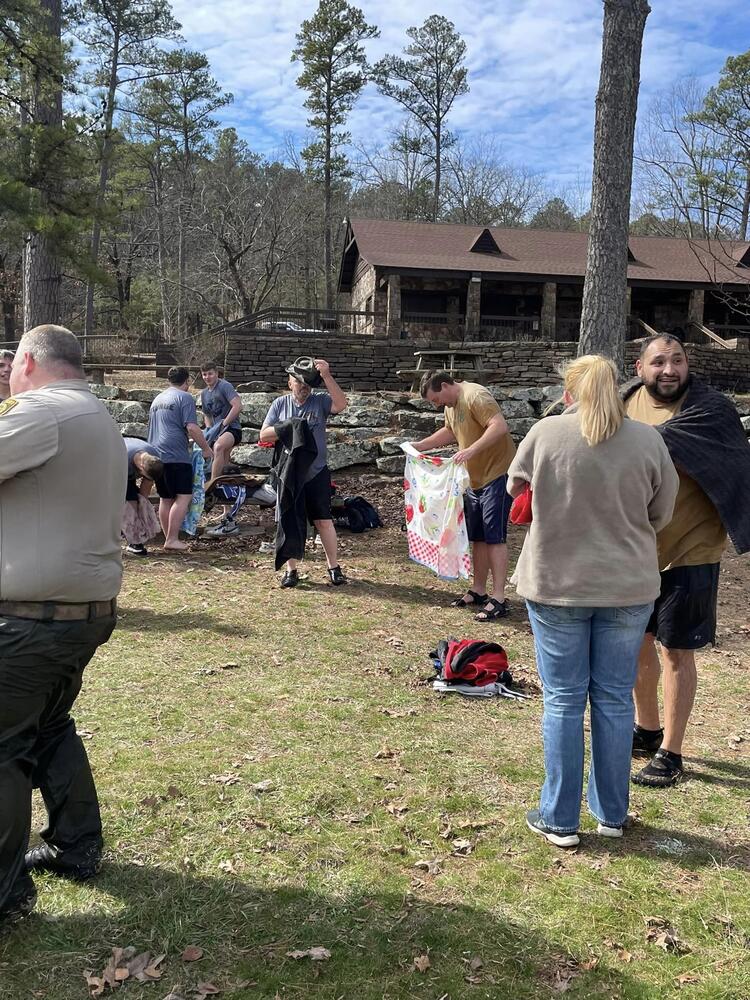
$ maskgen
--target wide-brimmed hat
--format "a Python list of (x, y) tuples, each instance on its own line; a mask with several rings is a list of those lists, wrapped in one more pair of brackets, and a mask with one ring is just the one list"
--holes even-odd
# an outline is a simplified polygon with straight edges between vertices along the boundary
[(321, 375), (315, 367), (313, 357), (303, 356), (298, 358), (284, 370), (298, 380), (313, 388), (320, 386), (322, 383)]

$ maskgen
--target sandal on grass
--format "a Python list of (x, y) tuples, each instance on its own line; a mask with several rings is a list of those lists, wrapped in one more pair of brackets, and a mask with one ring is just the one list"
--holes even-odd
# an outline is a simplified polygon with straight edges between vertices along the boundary
[(681, 756), (670, 754), (666, 751), (658, 749), (650, 762), (631, 779), (637, 785), (656, 788), (673, 786), (680, 782), (684, 774)]
[[(479, 605), (483, 605), (487, 603), (488, 598), (486, 594), (480, 594), (470, 589), (465, 594), (451, 602), (449, 607), (454, 608), (470, 607)], [(468, 601), (463, 598), (470, 597)]]
[(502, 618), (507, 616), (509, 612), (509, 605), (507, 600), (500, 601), (491, 597), (485, 602), (490, 605), (489, 609), (485, 608), (479, 612), (474, 616), (474, 620), (480, 622), (486, 622)]

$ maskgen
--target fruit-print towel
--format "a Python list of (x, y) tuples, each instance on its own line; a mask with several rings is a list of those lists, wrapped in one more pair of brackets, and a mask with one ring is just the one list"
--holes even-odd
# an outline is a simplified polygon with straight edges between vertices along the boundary
[(469, 476), (465, 466), (456, 464), (452, 458), (441, 458), (420, 453), (408, 442), (400, 446), (407, 456), (404, 475), (405, 509), (409, 558), (430, 569), (442, 578), (453, 579), (470, 576), (470, 553), (463, 506), (463, 494), (469, 487)]

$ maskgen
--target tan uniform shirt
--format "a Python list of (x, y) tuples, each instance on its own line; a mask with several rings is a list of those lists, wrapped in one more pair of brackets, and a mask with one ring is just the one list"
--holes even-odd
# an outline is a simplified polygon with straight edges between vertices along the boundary
[(592, 447), (583, 439), (576, 411), (540, 420), (526, 435), (509, 470), (509, 479), (531, 482), (533, 518), (517, 565), (517, 594), (527, 599), (549, 605), (595, 607), (623, 607), (645, 604), (658, 597), (661, 583), (657, 558), (656, 533), (670, 521), (679, 481), (664, 440), (656, 431), (627, 418), (612, 437)]
[(18, 601), (85, 602), (113, 599), (120, 590), (122, 574), (120, 539), (121, 513), (126, 484), (127, 456), (122, 436), (102, 403), (92, 395), (85, 380), (64, 380), (21, 393), (0, 404), (0, 599)]
[[(501, 408), (487, 388), (479, 384), (463, 381), (459, 386), (459, 397), (455, 407), (445, 407), (445, 424), (453, 433), (461, 450), (470, 447), (483, 435), (492, 417), (501, 414)], [(497, 442), (481, 452), (466, 463), (472, 489), (479, 489), (506, 473), (517, 449), (509, 432)]]
[[(680, 485), (672, 520), (657, 536), (660, 571), (682, 566), (719, 563), (726, 543), (727, 534), (716, 508), (696, 481), (678, 469)], [(626, 403), (626, 411), (631, 418), (655, 427), (679, 413), (685, 398), (684, 394), (677, 401), (665, 402), (654, 399), (644, 386), (633, 393)]]

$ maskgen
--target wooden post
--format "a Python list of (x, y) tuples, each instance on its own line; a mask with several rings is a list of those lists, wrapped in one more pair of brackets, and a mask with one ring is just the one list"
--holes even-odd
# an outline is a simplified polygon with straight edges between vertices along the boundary
[(478, 337), (481, 329), (481, 275), (477, 274), (473, 274), (469, 280), (467, 294), (465, 324), (465, 339), (471, 340)]
[(386, 319), (387, 336), (389, 340), (399, 340), (401, 335), (402, 318), (401, 301), (401, 276), (398, 274), (390, 274), (387, 280), (387, 296)]
[(543, 341), (556, 341), (556, 300), (557, 286), (555, 282), (545, 282), (543, 285), (541, 315), (541, 327), (540, 334)]
[(702, 327), (704, 318), (705, 290), (694, 288), (690, 291), (688, 307), (687, 320), (688, 325), (694, 323)]

